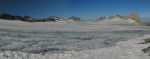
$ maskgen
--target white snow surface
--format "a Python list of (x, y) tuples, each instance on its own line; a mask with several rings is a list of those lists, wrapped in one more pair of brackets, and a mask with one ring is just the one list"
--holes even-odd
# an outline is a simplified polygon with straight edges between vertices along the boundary
[(72, 22), (63, 21), (57, 22), (40, 22), (32, 23), (28, 22), (16, 21), (0, 20), (0, 59), (150, 59), (150, 57), (146, 54), (144, 54), (141, 50), (149, 45), (150, 44), (136, 44), (143, 41), (142, 40), (142, 39), (150, 37), (150, 27), (136, 25), (133, 21), (125, 20), (116, 20), (100, 21), (96, 21)]
[(117, 44), (117, 45), (113, 47), (109, 47), (96, 49), (87, 50), (79, 51), (68, 51), (63, 53), (57, 54), (58, 53), (50, 54), (37, 54), (25, 53), (17, 51), (14, 52), (10, 51), (1, 52), (0, 54), (0, 58), (3, 59), (149, 59), (150, 57), (150, 56), (147, 55), (149, 54), (144, 54), (141, 50), (142, 48), (143, 50), (143, 48), (148, 46), (148, 43), (147, 45), (137, 44), (138, 43), (142, 41), (141, 39), (148, 38), (150, 37), (150, 35), (144, 35), (143, 37), (139, 37), (134, 39), (122, 42), (115, 43)]
[[(28, 30), (41, 30), (53, 32), (54, 31), (92, 31), (107, 30), (121, 30), (119, 29), (124, 30), (122, 29), (128, 30), (128, 29), (132, 30), (133, 28), (134, 27), (134, 28), (138, 26), (127, 26), (128, 25), (133, 25), (134, 22), (131, 20), (132, 21), (128, 21), (131, 19), (127, 20), (117, 20), (113, 19), (115, 20), (100, 21), (94, 22), (91, 21), (87, 22), (89, 21), (81, 22), (70, 22), (66, 21), (52, 22), (41, 22), (29, 23), (31, 22), (27, 23), (29, 22), (16, 21), (0, 20), (0, 24), (1, 28), (11, 29), (15, 29)], [(123, 26), (125, 27), (122, 27)], [(111, 29), (108, 29), (109, 28)]]

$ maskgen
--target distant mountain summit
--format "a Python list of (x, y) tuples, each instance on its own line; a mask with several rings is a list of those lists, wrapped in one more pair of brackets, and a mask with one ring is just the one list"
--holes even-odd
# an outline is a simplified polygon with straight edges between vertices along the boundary
[(78, 21), (82, 20), (78, 17), (73, 16), (68, 18), (64, 19), (67, 21)]
[(123, 21), (128, 21), (128, 23), (141, 24), (139, 25), (143, 24), (138, 14), (134, 12), (132, 13), (128, 16), (115, 15), (115, 16), (101, 17), (96, 20), (99, 21), (120, 21), (125, 20)]
[(82, 19), (78, 17), (76, 17), (74, 16), (63, 19), (63, 18), (55, 16), (50, 16), (46, 18), (40, 19), (34, 18), (30, 16), (17, 16), (4, 13), (1, 13), (0, 15), (0, 19), (11, 20), (18, 20), (28, 22), (52, 22), (65, 21), (80, 21)]
[[(81, 18), (73, 16), (72, 17), (64, 18), (59, 17), (55, 16), (50, 16), (46, 18), (40, 19), (34, 18), (30, 16), (16, 16), (4, 13), (1, 13), (0, 15), (0, 19), (11, 20), (18, 20), (28, 22), (51, 22), (66, 21), (70, 21), (68, 22), (72, 21), (70, 22), (74, 21), (72, 22), (77, 21), (81, 21)], [(122, 21), (123, 20), (128, 22), (129, 23), (133, 23), (139, 25), (143, 25), (144, 24), (141, 20), (139, 15), (135, 12), (133, 12), (128, 16), (124, 16), (118, 15), (105, 17), (101, 17), (96, 20), (99, 21), (109, 21), (107, 22), (112, 21)]]

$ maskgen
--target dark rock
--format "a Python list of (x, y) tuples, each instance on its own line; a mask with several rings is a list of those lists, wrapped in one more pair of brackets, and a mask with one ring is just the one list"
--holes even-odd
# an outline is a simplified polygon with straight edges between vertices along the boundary
[(69, 21), (80, 21), (80, 18), (78, 17), (73, 16), (71, 17), (70, 17), (64, 20)]
[[(150, 46), (141, 50), (145, 53), (149, 53), (149, 57), (150, 55)], [(150, 43), (150, 38), (148, 38), (143, 40), (145, 41), (140, 44), (145, 44)]]
[(147, 48), (145, 48), (141, 50), (145, 53), (149, 53), (149, 57), (150, 55), (150, 46)]
[(116, 15), (114, 16), (104, 17), (100, 17), (96, 20), (98, 21), (103, 20), (111, 20), (115, 18), (118, 18), (123, 20), (130, 19), (129, 16), (126, 16)]
[(105, 17), (101, 17), (97, 19), (97, 21), (101, 20), (105, 20), (107, 18)]
[(144, 39), (145, 43), (150, 43), (150, 38), (146, 38), (148, 39)]
[(13, 16), (14, 20), (22, 20), (24, 18), (20, 16), (14, 16), (14, 18)]
[(29, 16), (15, 16), (8, 14), (0, 14), (0, 19), (11, 20), (18, 20), (22, 21), (31, 22), (35, 20), (35, 19)]
[(29, 16), (23, 16), (21, 20), (23, 21), (27, 21), (28, 22), (32, 21), (33, 18)]
[[(28, 22), (50, 22), (51, 21), (56, 22), (62, 20), (60, 17), (52, 16), (46, 17), (48, 18), (38, 19), (34, 18), (30, 16), (15, 16), (5, 13), (1, 14), (3, 13), (0, 14), (0, 19), (11, 20), (18, 20)], [(70, 17), (65, 20), (71, 21), (70, 20), (76, 21), (80, 21), (80, 18), (76, 17)]]
[(148, 38), (143, 40), (145, 41), (138, 44), (145, 44), (150, 43), (150, 38)]
[(54, 16), (50, 16), (47, 18), (42, 20), (45, 22), (54, 21), (55, 22), (60, 20), (59, 17)]
[(0, 14), (0, 19), (5, 19), (10, 20), (14, 20), (14, 17), (12, 15), (6, 14)]

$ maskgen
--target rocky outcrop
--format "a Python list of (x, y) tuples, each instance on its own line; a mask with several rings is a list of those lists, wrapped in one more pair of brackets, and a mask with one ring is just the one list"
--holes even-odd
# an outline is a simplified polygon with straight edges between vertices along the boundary
[(114, 21), (119, 20), (126, 20), (130, 22), (131, 23), (133, 23), (137, 25), (145, 25), (141, 20), (139, 15), (135, 12), (133, 12), (128, 16), (124, 16), (118, 15), (106, 17), (101, 17), (97, 19), (97, 21), (102, 20), (104, 21), (113, 20), (111, 21), (116, 20)]
[(48, 21), (54, 21), (55, 22), (60, 20), (59, 17), (53, 16), (49, 16), (49, 17), (42, 20), (50, 22)]
[[(13, 20), (18, 20), (28, 22), (51, 22), (51, 21), (55, 22), (60, 21), (60, 17), (52, 16), (46, 17), (48, 18), (38, 19), (34, 18), (30, 16), (15, 16), (8, 14), (0, 14), (0, 19)], [(127, 20), (131, 23), (142, 24), (140, 20), (140, 18), (137, 13), (133, 12), (135, 13), (130, 13), (132, 14), (128, 16), (114, 15), (116, 16), (102, 17), (98, 18), (97, 21), (102, 20), (106, 21), (109, 20), (116, 20), (114, 21), (119, 20)], [(81, 18), (73, 16), (65, 19), (62, 20), (69, 21), (80, 21), (81, 19)]]
[(8, 14), (0, 14), (0, 19), (11, 20), (16, 20), (25, 21), (29, 21), (33, 19), (32, 17), (28, 16), (16, 16)]
[(129, 16), (127, 16), (115, 15), (115, 16), (103, 17), (98, 18), (97, 20), (113, 20), (117, 18), (117, 20), (121, 20), (119, 19), (123, 20), (130, 19)]
[[(149, 57), (150, 55), (150, 46), (141, 50), (145, 53), (149, 53)], [(141, 44), (145, 44), (150, 43), (150, 38), (146, 38), (148, 39), (144, 39), (144, 42)]]
[(14, 16), (13, 16), (9, 14), (0, 14), (0, 18), (2, 19), (13, 20), (14, 20)]
[(150, 55), (150, 46), (141, 50), (145, 53), (149, 53), (149, 57)]
[(54, 21), (55, 22), (60, 20), (59, 17), (54, 16), (50, 16), (47, 18), (41, 19), (37, 19), (30, 16), (15, 16), (8, 14), (0, 14), (0, 19), (11, 20), (18, 20), (28, 22), (47, 22)]
[(129, 17), (131, 19), (135, 21), (140, 24), (141, 22), (140, 16), (135, 12), (132, 12)]
[(73, 16), (71, 17), (70, 17), (64, 20), (69, 21), (80, 21), (80, 18), (78, 17)]
[(13, 19), (16, 20), (22, 20), (24, 18), (20, 16), (13, 16)]

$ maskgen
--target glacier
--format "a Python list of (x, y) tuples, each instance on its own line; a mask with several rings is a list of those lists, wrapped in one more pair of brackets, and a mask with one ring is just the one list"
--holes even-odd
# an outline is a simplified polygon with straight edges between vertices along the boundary
[(0, 20), (0, 59), (149, 59), (149, 56), (148, 56), (140, 51), (143, 48), (147, 46), (148, 45), (139, 45), (135, 43), (138, 43), (144, 38), (150, 37), (150, 28), (146, 26), (142, 26), (136, 25), (133, 21), (125, 20), (119, 20), (113, 19), (115, 20), (99, 21), (95, 21), (97, 22), (92, 21), (74, 22), (61, 21), (59, 22), (40, 22), (32, 23), (28, 22), (16, 21)]

